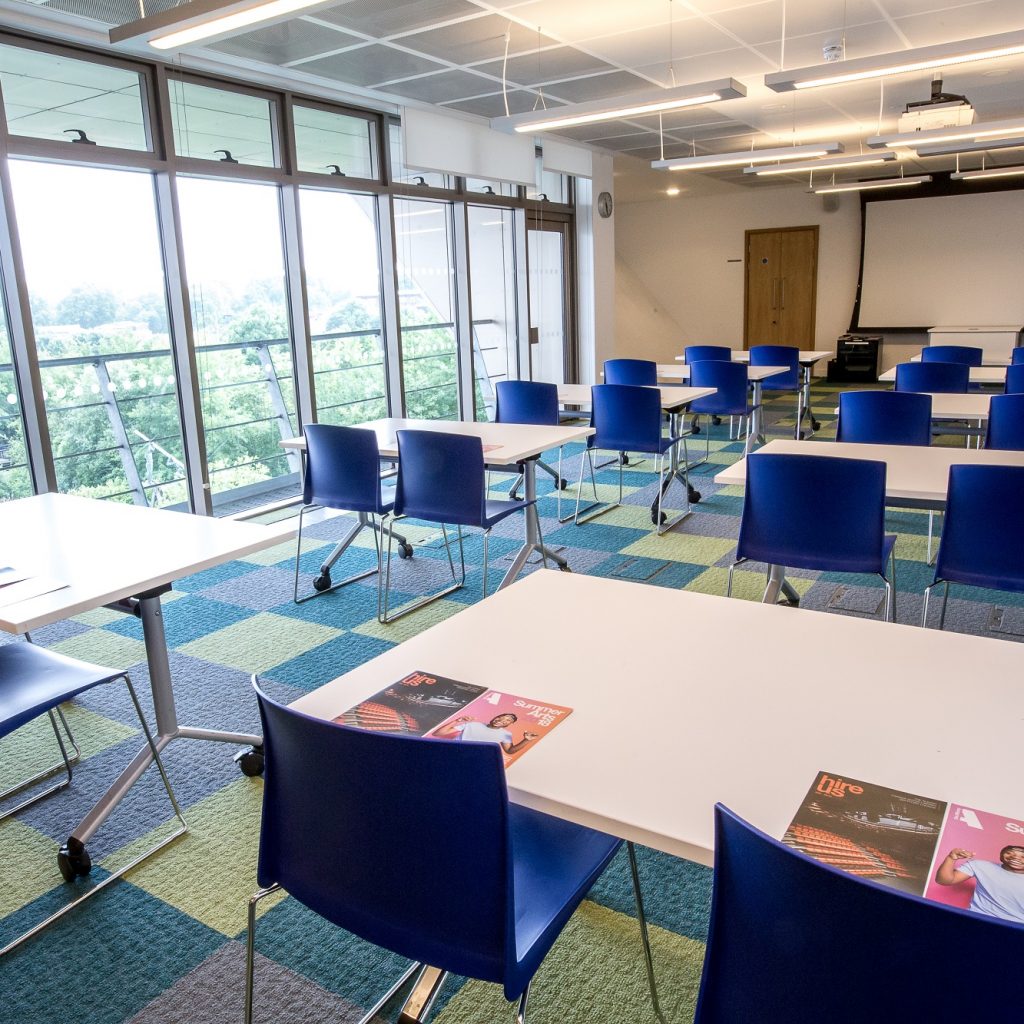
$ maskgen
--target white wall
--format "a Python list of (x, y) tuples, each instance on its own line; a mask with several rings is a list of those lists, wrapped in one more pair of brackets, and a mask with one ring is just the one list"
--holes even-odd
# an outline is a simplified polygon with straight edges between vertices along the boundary
[(616, 224), (618, 209), (608, 218), (599, 217), (595, 207), (598, 197), (603, 190), (612, 193), (614, 202), (613, 160), (610, 155), (593, 152), (593, 180), (581, 183), (588, 187), (579, 188), (576, 221), (579, 292), (577, 306), (577, 320), (580, 360), (580, 382), (596, 383), (595, 369), (615, 354), (617, 342), (616, 307)]
[[(828, 213), (823, 197), (807, 193), (804, 186), (776, 188), (744, 187), (724, 195), (676, 197), (620, 204), (616, 229), (617, 256), (624, 271), (617, 276), (616, 285), (619, 312), (614, 353), (670, 362), (688, 343), (743, 345), (744, 266), (744, 232), (749, 229), (813, 225), (820, 226), (815, 347), (831, 348), (838, 337), (848, 331), (858, 276), (860, 248), (860, 205), (858, 196), (831, 197), (835, 208)], [(922, 337), (896, 334), (886, 339), (880, 369), (895, 364), (921, 348)]]

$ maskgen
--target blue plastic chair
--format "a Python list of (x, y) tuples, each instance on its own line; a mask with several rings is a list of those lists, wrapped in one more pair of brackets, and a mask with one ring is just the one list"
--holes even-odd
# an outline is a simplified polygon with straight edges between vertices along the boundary
[[(306, 451), (302, 506), (299, 515), (293, 594), (294, 603), (299, 604), (380, 572), (382, 519), (392, 510), (395, 490), (393, 479), (382, 480), (379, 448), (375, 432), (369, 429), (308, 423), (303, 429)], [(298, 591), (304, 514), (318, 506), (357, 513), (357, 520), (320, 566), (319, 574), (313, 579), (313, 592), (300, 597)], [(373, 530), (377, 559), (376, 567), (336, 582), (332, 581), (331, 570), (362, 530), (367, 528)], [(401, 558), (412, 557), (412, 547), (405, 539), (397, 536)]]
[[(1014, 394), (994, 395), (990, 400), (989, 415), (985, 440), (985, 449), (1024, 451), (1024, 393), (1012, 393)], [(1024, 369), (1024, 364), (1019, 368)]]
[(983, 360), (983, 349), (979, 347), (950, 345), (936, 345), (923, 348), (921, 354), (921, 362), (938, 362), (961, 363), (971, 367), (981, 367)]
[(1024, 364), (1024, 346), (1016, 347), (1012, 350), (1011, 360), (1011, 364), (1015, 366), (1016, 365)]
[[(765, 835), (720, 804), (715, 807), (715, 862), (711, 920), (694, 1024), (859, 1024), (907, 1021), (997, 1021), (1006, 1024), (1019, 1018), (1021, 958), (1024, 954), (1024, 926), (906, 894), (833, 868)], [(951, 977), (936, 966), (950, 963), (950, 950), (957, 951)]]
[(1024, 516), (1024, 466), (954, 465), (950, 468), (944, 528), (937, 555), (934, 581), (925, 590), (922, 626), (927, 625), (930, 598), (932, 589), (941, 583), (945, 586), (938, 629), (943, 629), (950, 583), (996, 590), (1024, 592), (1024, 546), (1019, 543), (1020, 525)]
[(690, 490), (685, 459), (674, 464), (687, 493), (685, 510), (669, 521), (662, 509), (664, 496), (673, 479), (672, 466), (666, 476), (664, 464), (666, 454), (672, 459), (683, 439), (675, 435), (663, 436), (661, 398), (657, 388), (616, 384), (603, 384), (592, 387), (592, 412), (591, 425), (596, 431), (588, 440), (586, 459), (581, 461), (574, 523), (580, 525), (621, 506), (623, 497), (623, 462), (618, 460), (619, 495), (617, 502), (600, 504), (594, 484), (594, 502), (580, 510), (584, 465), (589, 462), (592, 482), (594, 478), (593, 452), (600, 450), (621, 453), (631, 452), (657, 456), (658, 496), (651, 515), (659, 535), (665, 533), (691, 512)]
[(964, 363), (922, 362), (897, 364), (895, 379), (895, 392), (942, 393), (966, 393), (968, 389), (970, 367)]
[[(699, 432), (699, 416), (703, 414), (715, 417), (730, 417), (730, 441), (732, 438), (732, 417), (740, 417), (740, 427), (746, 420), (746, 429), (737, 433), (737, 438), (749, 435), (752, 425), (753, 414), (757, 407), (749, 399), (747, 367), (743, 364), (717, 360), (700, 360), (691, 364), (689, 384), (694, 387), (714, 387), (718, 391), (713, 395), (690, 402), (689, 412), (694, 414), (695, 433)], [(706, 428), (706, 456), (694, 465), (700, 465), (708, 460), (710, 453), (710, 428)]]
[[(502, 380), (495, 385), (495, 422), (553, 426), (560, 425), (561, 421), (557, 384), (518, 380)], [(563, 518), (561, 514), (561, 492), (568, 485), (562, 474), (562, 447), (558, 448), (558, 470), (536, 456), (537, 466), (554, 479), (557, 493), (557, 516), (560, 522), (566, 522), (570, 517)], [(510, 499), (516, 500), (523, 481), (523, 473), (521, 469), (508, 493)]]
[[(177, 829), (75, 898), (0, 949), (0, 957), (107, 886), (126, 872), (186, 832), (187, 826), (130, 678), (126, 672), (107, 668), (70, 658), (28, 642), (15, 642), (0, 645), (0, 740), (43, 715), (49, 716), (61, 756), (60, 761), (29, 779), (0, 794), (0, 802), (23, 791), (63, 768), (66, 778), (0, 814), (0, 822), (71, 784), (79, 753), (59, 705), (96, 687), (121, 680), (126, 684), (131, 700), (179, 825)], [(93, 864), (85, 846), (98, 826), (83, 825), (59, 848), (56, 866), (69, 885), (90, 873)], [(58, 719), (75, 751), (73, 757), (69, 755)]]
[[(245, 1018), (251, 1023), (257, 903), (280, 888), (328, 921), (368, 941), (416, 962), (364, 1019), (370, 1020), (421, 969), (431, 968), (502, 985), (506, 999), (519, 1002), (519, 1021), (523, 1021), (530, 981), (562, 929), (621, 846), (621, 840), (509, 802), (500, 748), (489, 742), (453, 742), (360, 730), (310, 717), (279, 704), (262, 692), (254, 678), (263, 726), (266, 761), (257, 879), (261, 889), (249, 902)], [(636, 873), (635, 893), (645, 953), (650, 953)]]
[(1017, 394), (1024, 393), (1024, 362), (1019, 362), (1007, 367), (1004, 392), (1007, 394)]
[(730, 362), (732, 358), (731, 349), (727, 346), (703, 345), (686, 346), (684, 353), (684, 360), (686, 364), (691, 366), (695, 363), (702, 361), (721, 361)]
[(929, 445), (931, 441), (931, 418), (932, 400), (930, 394), (884, 391), (848, 391), (839, 394), (839, 416), (836, 441), (843, 442), (900, 445)]
[(886, 586), (885, 619), (895, 621), (895, 536), (884, 533), (886, 463), (826, 456), (758, 452), (747, 458), (745, 493), (736, 556), (728, 575), (727, 596), (731, 596), (734, 568), (747, 561), (821, 571), (878, 574)]
[[(476, 527), (483, 530), (483, 596), (488, 594), (488, 545), (490, 530), (505, 518), (521, 511), (534, 515), (538, 534), (541, 528), (534, 500), (489, 500), (486, 493), (483, 445), (479, 438), (428, 430), (398, 430), (399, 465), (392, 517), (384, 521), (389, 535), (385, 567), (382, 610), (378, 617), (381, 623), (389, 623), (461, 588), (466, 577), (462, 526)], [(421, 598), (394, 615), (389, 615), (392, 546), (390, 538), (391, 520), (401, 516), (440, 524), (453, 582), (437, 593)], [(461, 574), (456, 575), (447, 529), (448, 524), (457, 526)]]
[(751, 366), (786, 366), (788, 371), (767, 378), (761, 382), (761, 392), (794, 392), (797, 400), (796, 423), (794, 437), (800, 440), (803, 415), (803, 390), (801, 377), (802, 371), (799, 359), (799, 351), (796, 347), (777, 345), (757, 345), (749, 349)]
[(657, 365), (654, 361), (625, 358), (617, 358), (604, 361), (604, 383), (639, 386), (657, 386)]

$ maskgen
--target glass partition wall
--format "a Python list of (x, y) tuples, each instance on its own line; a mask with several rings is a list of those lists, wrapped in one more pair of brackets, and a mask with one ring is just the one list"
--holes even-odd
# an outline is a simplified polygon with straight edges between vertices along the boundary
[(0, 244), (10, 318), (0, 304), (0, 500), (52, 489), (111, 500), (224, 515), (297, 497), (301, 470), (299, 458), (279, 445), (311, 421), (352, 425), (388, 415), (439, 419), (492, 418), (496, 382), (530, 374), (526, 333), (540, 275), (551, 274), (552, 254), (528, 228), (542, 210), (571, 219), (572, 181), (542, 196), (514, 184), (419, 171), (404, 164), (399, 126), (386, 115), (144, 61), (0, 34), (0, 221), (11, 226)]

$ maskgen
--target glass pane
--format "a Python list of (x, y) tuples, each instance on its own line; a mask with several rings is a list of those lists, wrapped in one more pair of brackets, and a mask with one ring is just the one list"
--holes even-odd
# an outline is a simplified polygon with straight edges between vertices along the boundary
[(527, 191), (527, 199), (539, 199), (543, 197), (549, 202), (565, 204), (569, 202), (569, 176), (561, 173), (544, 170), (540, 164), (541, 158), (538, 158), (538, 187), (530, 187)]
[(527, 239), (530, 324), (536, 333), (537, 344), (531, 345), (531, 379), (556, 384), (565, 382), (565, 315), (564, 236), (560, 230), (529, 230)]
[(74, 141), (82, 131), (88, 140), (102, 146), (144, 151), (151, 148), (145, 126), (142, 76), (136, 72), (50, 53), (0, 44), (0, 82), (9, 132), (13, 135), (64, 141)]
[(454, 180), (451, 175), (422, 171), (417, 171), (406, 168), (404, 163), (401, 128), (399, 124), (391, 123), (389, 127), (389, 140), (391, 159), (391, 174), (393, 182), (402, 182), (419, 186), (449, 189), (454, 188)]
[(276, 186), (195, 178), (178, 178), (178, 183), (185, 262), (190, 292), (211, 491), (216, 513), (224, 514), (294, 494), (298, 488), (299, 460), (296, 453), (282, 451), (279, 441), (297, 434), (290, 329), (286, 301), (278, 190)]
[(29, 496), (33, 491), (31, 478), (27, 463), (27, 455), (19, 392), (13, 365), (5, 308), (0, 295), (0, 501)]
[(293, 118), (298, 170), (312, 173), (337, 174), (364, 179), (376, 179), (375, 123), (362, 118), (340, 114), (320, 109), (295, 105), (293, 109)]
[(207, 87), (192, 82), (170, 79), (169, 86), (175, 153), (186, 157), (267, 167), (278, 166), (274, 144), (270, 100), (229, 90)]
[(318, 422), (351, 425), (388, 415), (386, 377), (382, 334), (378, 243), (373, 199), (366, 196), (301, 188), (302, 241), (312, 339), (312, 355)]
[(489, 195), (497, 195), (515, 198), (518, 194), (518, 187), (510, 182), (485, 179), (467, 178), (465, 185), (467, 192), (477, 192)]
[(148, 174), (62, 164), (11, 161), (11, 172), (57, 482), (62, 492), (156, 506), (184, 505), (187, 501), (185, 461), (174, 372), (170, 351), (163, 271), (152, 180)]
[(448, 203), (413, 200), (395, 200), (397, 257), (399, 277), (399, 306), (403, 376), (407, 415), (412, 418), (459, 419), (457, 346), (454, 322), (454, 268), (451, 250), (451, 207)]
[(470, 276), (473, 331), (472, 346), (476, 419), (491, 420), (494, 413), (494, 386), (498, 380), (518, 378), (513, 211), (496, 208), (468, 206)]

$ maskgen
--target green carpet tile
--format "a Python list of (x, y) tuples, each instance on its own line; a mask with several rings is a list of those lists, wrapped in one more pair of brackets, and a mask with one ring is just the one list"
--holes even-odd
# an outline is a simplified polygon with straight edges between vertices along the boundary
[[(246, 900), (254, 889), (262, 781), (241, 776), (224, 745), (179, 741), (165, 754), (191, 833), (0, 962), (0, 1024), (56, 1024), (79, 1019), (94, 1024), (237, 1024), (241, 1019)], [(258, 671), (272, 694), (289, 701), (481, 599), (482, 545), (477, 535), (467, 540), (468, 583), (462, 590), (390, 627), (378, 624), (373, 580), (298, 606), (291, 601), (293, 544), (283, 545), (181, 580), (165, 601), (165, 622), (181, 722), (258, 732), (258, 718), (248, 676)], [(625, 505), (582, 527), (558, 524), (550, 480), (540, 474), (540, 507), (546, 541), (564, 552), (574, 571), (722, 595), (737, 533), (742, 492), (713, 485), (713, 475), (743, 451), (722, 426), (712, 427), (710, 460), (691, 475), (703, 497), (695, 513), (663, 538), (652, 533), (649, 509), (655, 482), (653, 461), (633, 459), (625, 469)], [(68, 706), (67, 718), (83, 749), (73, 786), (0, 825), (4, 875), (0, 892), (0, 946), (68, 898), (55, 866), (56, 846), (141, 744), (124, 689), (109, 686)], [(258, 938), (257, 1021), (351, 1021), (378, 998), (404, 966), (401, 960), (324, 923), (290, 898), (264, 901)], [(627, 865), (620, 855), (582, 905), (537, 976), (530, 1019), (568, 1024), (651, 1020)], [(639, 851), (665, 1010), (673, 1022), (692, 1019), (706, 933), (712, 879), (707, 869), (648, 850)], [(139, 621), (100, 609), (40, 631), (34, 639), (64, 653), (131, 670), (144, 699), (149, 688)], [(146, 777), (89, 844), (99, 880), (167, 829), (168, 809), (157, 779)], [(916, 624), (931, 571), (925, 564), (927, 514), (890, 509), (887, 529), (898, 534), (899, 619)], [(1016, 640), (1024, 634), (1024, 600), (960, 589), (951, 599), (946, 628)], [(874, 615), (883, 594), (877, 580), (798, 571), (793, 576), (804, 606), (837, 614)], [(447, 567), (436, 527), (405, 523), (417, 555), (394, 566), (399, 605), (443, 583)], [(497, 986), (451, 978), (434, 1013), (439, 1024), (471, 1024), (514, 1019)], [(44, 720), (0, 741), (0, 788), (53, 759), (52, 737)], [(347, 520), (337, 518), (310, 528), (301, 575), (306, 586)], [(521, 524), (515, 517), (496, 528), (491, 547), (493, 587), (518, 547)], [(787, 394), (767, 401), (768, 436), (793, 436), (795, 403)], [(817, 383), (811, 404), (823, 427), (813, 440), (832, 440), (837, 389)], [(764, 570), (749, 566), (737, 574), (737, 598), (760, 599)], [(366, 536), (344, 556), (347, 571), (373, 563), (372, 541)], [(598, 492), (605, 499), (617, 494), (617, 468), (599, 471)], [(574, 482), (580, 462), (580, 447), (566, 453), (565, 474)], [(703, 454), (704, 433), (690, 440), (690, 458)], [(666, 505), (678, 509), (682, 496), (674, 486)], [(491, 487), (496, 496), (508, 478), (495, 474)], [(935, 443), (964, 444), (952, 436)]]

